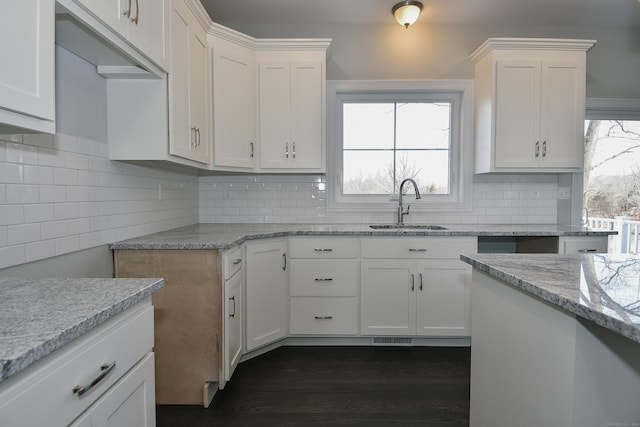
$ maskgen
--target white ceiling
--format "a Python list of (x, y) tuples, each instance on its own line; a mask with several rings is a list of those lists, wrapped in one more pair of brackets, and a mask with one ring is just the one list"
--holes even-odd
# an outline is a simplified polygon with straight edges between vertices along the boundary
[[(564, 25), (630, 27), (640, 28), (640, 0), (423, 0), (424, 8), (417, 24), (505, 24)], [(394, 24), (391, 8), (397, 0), (200, 0), (214, 21), (224, 25), (229, 25), (234, 23), (275, 25), (282, 24)]]

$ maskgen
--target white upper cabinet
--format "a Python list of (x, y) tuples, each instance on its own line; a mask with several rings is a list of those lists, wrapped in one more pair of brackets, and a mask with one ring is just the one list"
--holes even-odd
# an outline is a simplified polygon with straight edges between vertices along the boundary
[(121, 36), (157, 64), (167, 70), (169, 63), (169, 28), (170, 0), (74, 0), (79, 4), (83, 5), (87, 10)]
[[(255, 165), (256, 149), (255, 62), (254, 58), (255, 54), (242, 35), (234, 34), (240, 41), (229, 41), (220, 36), (210, 37), (212, 58), (213, 104), (214, 128), (213, 132), (214, 150), (214, 167), (219, 168), (245, 169), (252, 170)], [(214, 28), (219, 32), (226, 30), (214, 24)]]
[(299, 52), (258, 52), (258, 128), (260, 159), (259, 164), (260, 170), (272, 172), (278, 171), (285, 172), (305, 171), (324, 172), (325, 168), (324, 155), (325, 135), (325, 81), (326, 43), (324, 47), (315, 51)]
[(172, 5), (171, 28), (171, 71), (169, 75), (169, 100), (170, 128), (169, 151), (171, 155), (177, 156), (205, 164), (211, 163), (211, 151), (209, 135), (208, 100), (208, 46), (206, 33), (192, 12), (183, 0), (177, 0)]
[(500, 172), (578, 172), (583, 163), (583, 136), (585, 101), (586, 52), (595, 41), (581, 40), (526, 39), (489, 39), (470, 56), (475, 64), (476, 96), (476, 126), (475, 173)]
[(55, 59), (54, 44), (54, 2), (42, 0), (6, 0), (0, 7), (0, 50), (3, 54), (2, 66), (0, 66), (0, 131), (5, 132), (19, 132), (30, 131), (55, 133), (55, 80), (54, 63)]

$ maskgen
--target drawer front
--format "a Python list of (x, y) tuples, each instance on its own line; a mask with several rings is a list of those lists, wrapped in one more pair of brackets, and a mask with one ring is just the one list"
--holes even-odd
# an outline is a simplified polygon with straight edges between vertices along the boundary
[(317, 260), (291, 259), (290, 276), (290, 292), (291, 296), (356, 296), (358, 287), (359, 260)]
[(559, 243), (559, 252), (562, 254), (598, 253), (608, 253), (608, 239), (607, 235), (602, 237), (588, 237), (566, 238), (561, 237)]
[[(11, 384), (0, 384), (0, 418), (3, 427), (20, 426), (65, 426), (69, 424), (91, 405), (153, 348), (153, 308), (149, 301), (144, 309), (132, 309), (134, 313), (125, 313), (84, 336), (79, 338), (11, 379)], [(87, 386), (102, 373), (101, 366), (115, 364), (113, 370), (91, 389), (81, 396), (71, 391), (77, 386)]]
[(358, 311), (357, 298), (352, 297), (346, 298), (317, 297), (315, 298), (299, 297), (291, 298), (290, 305), (290, 331), (292, 335), (356, 335), (358, 329), (357, 325)]
[(359, 238), (344, 239), (335, 238), (291, 238), (289, 242), (290, 254), (292, 258), (357, 258), (359, 255)]
[(242, 269), (244, 260), (243, 259), (243, 252), (241, 246), (228, 252), (225, 252), (223, 256), (224, 274), (224, 279), (226, 280), (232, 277), (236, 273)]
[(394, 238), (384, 239), (380, 238), (362, 239), (361, 246), (362, 258), (382, 258), (419, 259), (458, 259), (461, 253), (476, 253), (477, 239), (474, 237), (459, 237), (454, 237), (438, 238), (428, 237), (420, 239), (412, 238)]

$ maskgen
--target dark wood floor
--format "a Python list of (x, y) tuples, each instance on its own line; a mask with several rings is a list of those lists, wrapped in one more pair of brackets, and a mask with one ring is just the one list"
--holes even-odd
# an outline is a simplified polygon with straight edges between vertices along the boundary
[(208, 426), (398, 426), (402, 425), (425, 426), (469, 426), (469, 414), (470, 348), (420, 347), (283, 347), (239, 365), (231, 381), (223, 391), (219, 392), (208, 409), (192, 406), (157, 406), (157, 427)]

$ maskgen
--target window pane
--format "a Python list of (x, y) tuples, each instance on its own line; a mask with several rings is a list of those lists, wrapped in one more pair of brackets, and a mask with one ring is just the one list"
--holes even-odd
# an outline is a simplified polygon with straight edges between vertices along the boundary
[(389, 194), (393, 193), (393, 151), (345, 151), (343, 158), (343, 194)]
[[(404, 178), (414, 178), (422, 195), (433, 194), (449, 194), (450, 189), (449, 180), (449, 151), (445, 150), (411, 151), (404, 151), (398, 150), (396, 162), (397, 182), (396, 188)], [(408, 191), (412, 192), (411, 187)]]
[(444, 148), (448, 149), (450, 145), (450, 112), (451, 108), (450, 103), (399, 103), (397, 106), (397, 138), (396, 145), (398, 149), (419, 148)]
[(348, 149), (392, 149), (394, 142), (394, 103), (345, 103), (343, 106), (343, 148)]

